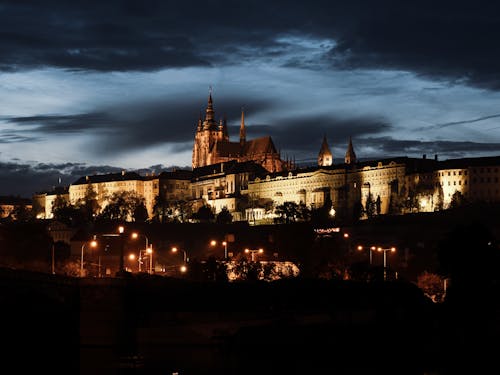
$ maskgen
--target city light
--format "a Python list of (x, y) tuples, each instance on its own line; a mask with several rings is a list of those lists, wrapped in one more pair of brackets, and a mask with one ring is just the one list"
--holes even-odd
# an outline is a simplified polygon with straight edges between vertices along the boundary
[(255, 260), (255, 254), (261, 254), (265, 251), (261, 248), (257, 249), (249, 249), (247, 248), (243, 251), (246, 253), (250, 253), (251, 255), (251, 261), (254, 262)]
[(97, 242), (96, 240), (92, 240), (92, 241), (83, 243), (82, 247), (81, 248), (81, 252), (80, 271), (80, 277), (83, 277), (84, 273), (84, 250), (86, 246), (87, 243), (89, 243), (91, 248), (92, 246), (93, 248), (97, 247)]

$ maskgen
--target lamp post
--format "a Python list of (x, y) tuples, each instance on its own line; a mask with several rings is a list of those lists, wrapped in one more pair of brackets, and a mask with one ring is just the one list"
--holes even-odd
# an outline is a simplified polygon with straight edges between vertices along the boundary
[(227, 241), (223, 241), (222, 243), (224, 247), (224, 258), (226, 261), (228, 257), (227, 250)]
[[(80, 272), (80, 277), (83, 277), (84, 269), (84, 252), (85, 246), (88, 242), (84, 242), (82, 245), (81, 249), (81, 253)], [(97, 241), (95, 240), (89, 241), (91, 247), (96, 247), (97, 245)]]
[(149, 259), (150, 263), (149, 268), (149, 273), (152, 274), (153, 272), (153, 253), (152, 244), (150, 244), (150, 245), (146, 250), (147, 254), (149, 254)]
[(250, 249), (246, 248), (244, 251), (246, 252), (244, 253), (251, 253), (251, 261), (254, 262), (255, 260), (255, 255), (256, 253), (261, 254), (265, 251), (261, 248), (257, 249)]
[[(141, 272), (142, 270), (142, 250), (140, 250), (139, 253), (139, 260), (138, 258), (139, 266), (138, 271)], [(149, 240), (147, 236), (143, 234), (141, 234), (145, 239), (145, 248), (144, 250), (146, 253), (149, 246)], [(132, 235), (133, 240), (138, 238), (140, 234), (136, 233), (138, 232), (133, 232)]]
[[(376, 248), (377, 247), (373, 246), (369, 248), (368, 247), (369, 253), (369, 264), (372, 265), (372, 252), (376, 250)], [(364, 248), (364, 247), (360, 245), (357, 247), (358, 251), (362, 251)]]
[[(187, 263), (187, 255), (186, 251), (182, 250), (181, 250), (183, 253), (183, 259), (184, 263)], [(171, 251), (174, 253), (177, 253), (178, 252), (178, 248), (176, 247), (172, 247)]]
[(346, 241), (347, 241), (348, 251), (351, 252), (351, 242), (350, 235), (348, 233), (344, 233), (343, 236)]
[(384, 275), (384, 282), (387, 278), (387, 264), (386, 255), (387, 251), (393, 252), (397, 251), (395, 247), (386, 248), (378, 247), (377, 249), (378, 253), (383, 251), (384, 258), (383, 256)]
[[(221, 243), (224, 247), (224, 258), (226, 261), (228, 257), (227, 246), (228, 245), (227, 241), (222, 241)], [(214, 247), (217, 245), (217, 241), (215, 240), (211, 240), (210, 243), (211, 246)]]
[(119, 273), (122, 274), (123, 274), (124, 270), (124, 245), (125, 247), (124, 239), (124, 235), (123, 237), (124, 232), (124, 228), (123, 226), (119, 226), (118, 230), (120, 238), (120, 254)]

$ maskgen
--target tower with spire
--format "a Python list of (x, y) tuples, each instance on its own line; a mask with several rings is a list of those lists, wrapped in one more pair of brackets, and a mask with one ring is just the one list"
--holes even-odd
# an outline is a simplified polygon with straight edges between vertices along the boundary
[(205, 116), (202, 122), (201, 114), (196, 129), (192, 155), (192, 169), (196, 168), (228, 161), (233, 160), (240, 162), (253, 161), (259, 164), (271, 172), (280, 172), (285, 168), (285, 164), (281, 159), (270, 136), (262, 137), (248, 141), (246, 137), (245, 116), (244, 109), (241, 110), (241, 118), (239, 134), (239, 142), (230, 142), (228, 133), (226, 116), (217, 123), (214, 110), (211, 87), (210, 88), (207, 107), (205, 111)]
[(355, 164), (357, 161), (356, 156), (352, 143), (352, 139), (350, 136), (348, 147), (345, 156), (345, 164)]
[(327, 142), (326, 135), (324, 135), (321, 147), (318, 156), (318, 165), (321, 166), (331, 166), (333, 163), (333, 156)]

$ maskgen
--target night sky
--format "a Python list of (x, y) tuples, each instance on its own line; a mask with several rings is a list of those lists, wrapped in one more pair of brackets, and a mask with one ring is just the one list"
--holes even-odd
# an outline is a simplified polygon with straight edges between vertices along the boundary
[(350, 135), (358, 158), (369, 159), (397, 156), (449, 158), (500, 155), (500, 2), (419, 1), (409, 5), (402, 1), (305, 1), (299, 4), (289, 1), (26, 1), (0, 1), (0, 195), (31, 196), (61, 183), (67, 186), (83, 175), (123, 170), (158, 171), (174, 166), (190, 168), (194, 133), (200, 112), (205, 110), (210, 86), (217, 119), (226, 115), (232, 140), (237, 140), (241, 107), (246, 111), (247, 139), (270, 134), (283, 157), (294, 158), (300, 166), (316, 161), (322, 138), (326, 135), (336, 163), (342, 162)]

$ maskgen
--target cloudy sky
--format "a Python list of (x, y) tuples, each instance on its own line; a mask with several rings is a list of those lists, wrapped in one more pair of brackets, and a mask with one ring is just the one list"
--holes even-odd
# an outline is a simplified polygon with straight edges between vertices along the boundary
[(30, 196), (35, 192), (47, 190), (60, 182), (66, 186), (83, 175), (123, 170), (158, 171), (174, 166), (190, 167), (194, 132), (200, 111), (205, 111), (210, 86), (217, 118), (227, 115), (230, 135), (236, 141), (241, 107), (245, 108), (248, 139), (270, 134), (283, 155), (305, 165), (315, 160), (325, 134), (337, 162), (342, 162), (350, 135), (359, 158), (368, 159), (395, 156), (439, 155), (439, 159), (500, 155), (500, 7), (498, 2), (420, 1), (408, 6), (404, 1), (305, 1), (300, 4), (286, 0), (218, 1), (110, 1), (16, 0), (0, 2), (0, 195)]

